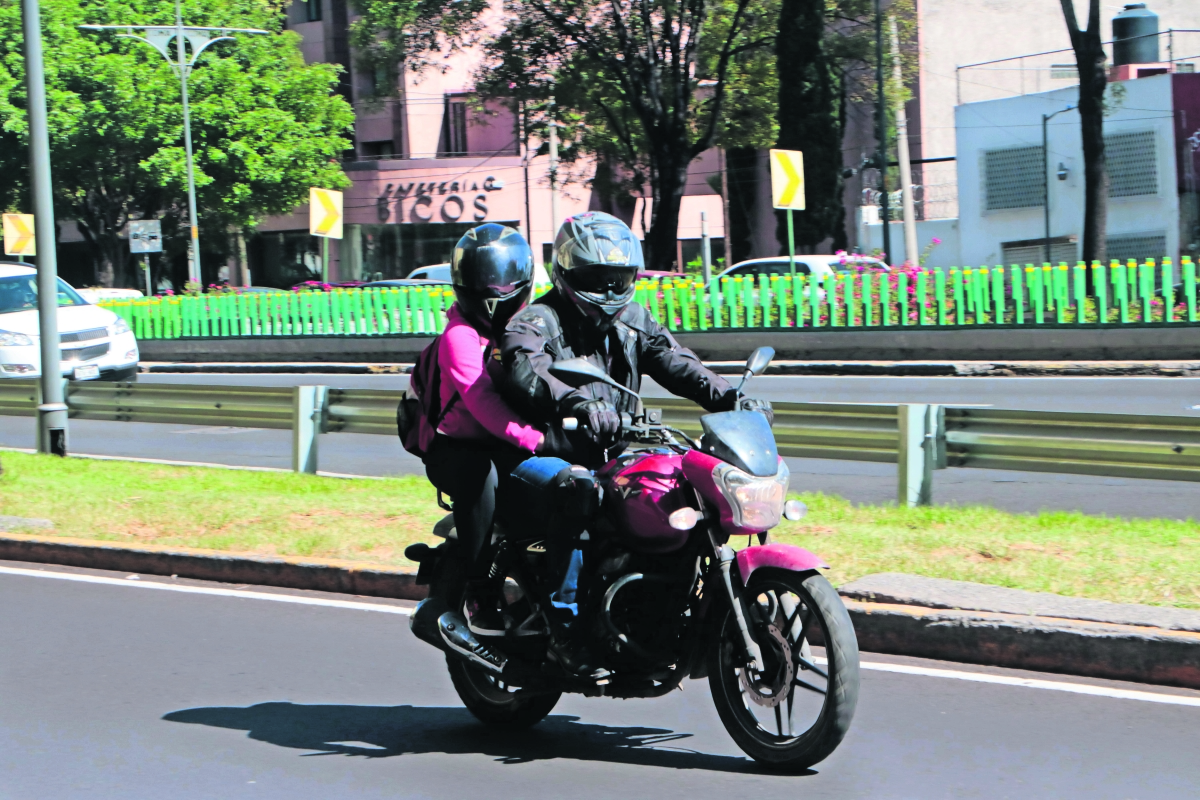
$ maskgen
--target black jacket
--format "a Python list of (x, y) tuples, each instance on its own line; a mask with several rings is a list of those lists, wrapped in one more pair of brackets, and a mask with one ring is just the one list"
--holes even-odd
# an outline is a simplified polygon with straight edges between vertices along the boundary
[(636, 402), (631, 396), (599, 382), (575, 389), (549, 374), (550, 365), (557, 360), (581, 356), (605, 370), (612, 378), (635, 392), (640, 391), (641, 375), (646, 375), (672, 393), (691, 400), (711, 412), (735, 409), (737, 395), (727, 381), (704, 366), (693, 352), (683, 346), (639, 304), (631, 303), (621, 311), (608, 331), (601, 331), (555, 289), (517, 314), (510, 322), (499, 343), (499, 353), (505, 374), (499, 382), (501, 392), (513, 407), (531, 422), (550, 425), (545, 452), (591, 467), (599, 466), (604, 453), (581, 432), (566, 435), (557, 424), (582, 400), (607, 399), (620, 411), (632, 411)]

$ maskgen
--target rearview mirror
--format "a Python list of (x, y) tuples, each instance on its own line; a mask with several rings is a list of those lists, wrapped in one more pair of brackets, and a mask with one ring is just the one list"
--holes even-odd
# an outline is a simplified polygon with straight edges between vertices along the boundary
[(550, 373), (555, 377), (573, 388), (579, 388), (590, 383), (601, 382), (635, 397), (639, 397), (636, 393), (616, 381), (599, 367), (581, 357), (555, 361), (549, 368)]
[(746, 371), (752, 375), (757, 376), (761, 374), (766, 368), (774, 357), (775, 353), (774, 349), (768, 346), (764, 346), (755, 349), (749, 358), (746, 364)]
[(608, 383), (613, 382), (609, 375), (595, 365), (583, 358), (577, 357), (554, 362), (549, 369), (551, 374), (563, 382), (575, 388), (597, 381)]
[(764, 346), (755, 349), (747, 360), (745, 370), (741, 381), (737, 386), (736, 391), (739, 397), (746, 382), (750, 377), (759, 375), (764, 371), (776, 353), (773, 348), (768, 346)]

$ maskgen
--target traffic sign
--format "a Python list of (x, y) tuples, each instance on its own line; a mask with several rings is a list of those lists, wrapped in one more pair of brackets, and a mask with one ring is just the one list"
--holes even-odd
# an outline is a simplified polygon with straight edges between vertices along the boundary
[(4, 251), (6, 255), (23, 256), (36, 256), (36, 245), (34, 215), (28, 214), (3, 214), (4, 240)]
[(343, 239), (343, 194), (339, 191), (310, 188), (310, 231), (312, 235), (336, 239)]
[(805, 210), (805, 201), (803, 158), (802, 152), (796, 151), (771, 149), (770, 154), (773, 206), (777, 209)]
[(162, 245), (161, 224), (159, 220), (137, 220), (129, 222), (129, 238), (131, 254), (162, 252)]

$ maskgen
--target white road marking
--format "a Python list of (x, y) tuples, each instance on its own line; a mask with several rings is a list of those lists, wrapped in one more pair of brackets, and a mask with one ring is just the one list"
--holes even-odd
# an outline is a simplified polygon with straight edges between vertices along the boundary
[(951, 670), (937, 669), (906, 665), (877, 662), (861, 662), (860, 667), (864, 669), (904, 674), (951, 679), (1028, 688), (1049, 690), (1103, 697), (1187, 706), (1200, 707), (1200, 698), (1082, 684)]
[[(1200, 707), (1200, 698), (1067, 682), (1025, 678), (879, 662), (864, 661), (859, 664), (861, 668), (867, 670), (1017, 687), (1057, 691), (1101, 697), (1196, 707)], [(409, 607), (240, 590), (165, 584), (151, 581), (110, 578), (106, 577), (7, 567), (0, 567), (0, 574), (54, 579), (96, 584), (258, 600), (396, 614), (408, 616), (414, 611)], [(827, 663), (826, 658), (814, 657), (816, 663)]]
[(147, 580), (131, 580), (134, 576), (122, 579), (67, 573), (5, 567), (0, 567), (0, 574), (7, 574), (63, 580), (87, 583), (207, 595), (290, 603), (302, 605), (319, 606), (405, 615), (411, 615), (413, 609), (409, 607), (352, 601), (346, 601), (242, 590), (166, 584)]

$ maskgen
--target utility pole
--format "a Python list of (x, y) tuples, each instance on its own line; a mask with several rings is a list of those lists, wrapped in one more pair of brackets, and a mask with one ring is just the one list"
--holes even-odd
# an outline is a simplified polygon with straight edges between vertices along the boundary
[(1051, 217), (1049, 194), (1049, 184), (1048, 129), (1048, 121), (1059, 114), (1075, 109), (1075, 106), (1069, 106), (1047, 115), (1042, 114), (1042, 131), (1043, 171), (1042, 169), (1044, 187), (1043, 196), (1044, 222), (1044, 261), (1052, 264), (1050, 235)]
[(40, 384), (41, 391), (37, 411), (38, 452), (65, 456), (67, 451), (68, 407), (65, 402), (58, 323), (58, 285), (55, 231), (43, 57), (38, 0), (22, 0), (31, 183), (34, 205), (41, 371)]
[(702, 247), (701, 252), (703, 277), (704, 291), (709, 291), (709, 286), (712, 276), (712, 272), (711, 241), (708, 228), (707, 215), (705, 211), (700, 211), (701, 233), (701, 243)]
[(551, 194), (551, 242), (555, 240), (559, 223), (559, 206), (557, 182), (558, 156), (558, 142), (555, 99), (552, 95), (549, 102), (549, 178)]
[(881, 0), (875, 0), (876, 45), (877, 119), (877, 151), (876, 160), (879, 171), (880, 211), (882, 226), (882, 242), (885, 262), (891, 260), (889, 199), (887, 189), (887, 172), (888, 166), (886, 92), (884, 77), (884, 56)]
[[(129, 31), (117, 36), (135, 39), (151, 45), (162, 55), (180, 79), (188, 187), (189, 229), (188, 282), (201, 283), (202, 276), (198, 234), (198, 215), (195, 191), (194, 168), (188, 89), (188, 76), (203, 51), (218, 41), (233, 40), (232, 33), (244, 33), (254, 35), (269, 34), (267, 30), (218, 27), (185, 27), (182, 23), (180, 0), (175, 0), (175, 26), (161, 26), (83, 25), (81, 29), (90, 31), (113, 30)], [(175, 43), (175, 61), (171, 58), (170, 43), (173, 39)], [(185, 44), (191, 47), (191, 56), (186, 55)]]
[[(896, 105), (897, 131), (897, 157), (900, 171), (906, 260), (916, 266), (920, 267), (916, 227), (906, 112), (902, 98), (898, 96)], [(893, 55), (893, 65), (894, 79), (898, 87), (903, 87), (903, 80), (897, 24), (894, 17), (889, 17)]]

